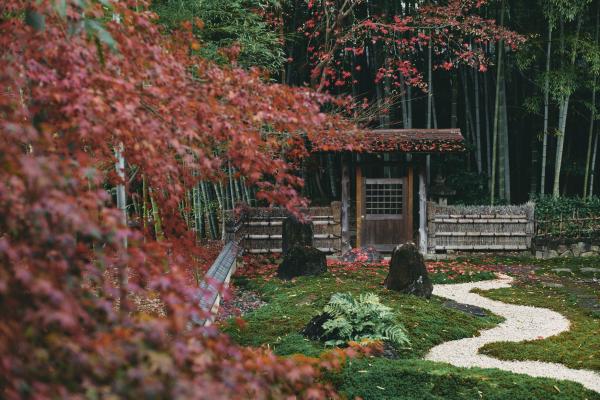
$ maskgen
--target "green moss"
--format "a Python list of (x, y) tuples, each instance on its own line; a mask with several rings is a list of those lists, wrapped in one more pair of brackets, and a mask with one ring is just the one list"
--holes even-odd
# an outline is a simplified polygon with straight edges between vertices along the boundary
[[(537, 360), (560, 363), (572, 368), (582, 368), (596, 370), (600, 370), (600, 318), (582, 304), (585, 299), (574, 294), (565, 288), (547, 288), (531, 284), (525, 286), (481, 292), (485, 296), (493, 299), (515, 304), (529, 305), (551, 309), (560, 313), (571, 321), (571, 329), (567, 332), (542, 340), (517, 343), (502, 342), (486, 345), (480, 352), (500, 359), (519, 360)], [(590, 287), (588, 297), (597, 296)], [(581, 287), (581, 293), (585, 293)]]
[[(234, 340), (243, 345), (256, 346), (267, 345), (280, 354), (291, 354), (298, 351), (313, 354), (313, 349), (324, 348), (320, 343), (305, 344), (299, 342), (297, 336), (287, 337), (299, 332), (314, 315), (318, 314), (333, 294), (340, 291), (357, 294), (369, 291), (380, 296), (381, 302), (395, 310), (399, 320), (407, 329), (411, 343), (411, 348), (403, 351), (401, 355), (407, 358), (423, 356), (431, 347), (446, 341), (475, 335), (479, 330), (492, 327), (500, 321), (499, 317), (491, 315), (483, 318), (473, 316), (445, 307), (442, 300), (435, 298), (429, 300), (386, 290), (382, 285), (385, 269), (364, 268), (354, 271), (328, 273), (319, 277), (303, 277), (293, 281), (282, 281), (276, 278), (268, 282), (257, 280), (246, 280), (238, 283), (260, 292), (268, 304), (245, 317), (248, 324), (243, 330), (233, 324), (225, 328)], [(291, 346), (290, 341), (297, 345)], [(306, 346), (310, 346), (310, 352)]]
[[(232, 324), (225, 329), (238, 343), (254, 346), (267, 345), (280, 355), (301, 354), (317, 356), (325, 349), (321, 343), (308, 340), (298, 333), (313, 316), (318, 313), (335, 292), (363, 293), (369, 291), (380, 296), (382, 303), (393, 308), (407, 329), (412, 345), (412, 349), (401, 352), (401, 359), (370, 358), (351, 360), (341, 372), (326, 376), (348, 398), (359, 396), (365, 399), (455, 400), (470, 399), (514, 400), (545, 399), (556, 400), (579, 399), (600, 400), (600, 395), (584, 389), (581, 385), (571, 382), (536, 378), (495, 370), (457, 368), (444, 364), (419, 360), (431, 347), (446, 341), (476, 335), (477, 331), (495, 326), (501, 319), (492, 315), (481, 319), (443, 306), (443, 300), (436, 298), (428, 300), (384, 290), (382, 284), (387, 267), (366, 268), (333, 269), (322, 277), (306, 277), (291, 281), (238, 278), (235, 284), (260, 292), (268, 304), (245, 317), (248, 323), (246, 328), (241, 330)], [(579, 304), (580, 298), (565, 290), (530, 286), (483, 292), (486, 296), (508, 302), (536, 305), (553, 309), (569, 317), (573, 324), (573, 331), (556, 337), (531, 343), (503, 343), (486, 347), (486, 352), (500, 358), (519, 359), (537, 359), (563, 363), (571, 367), (598, 369), (599, 322)], [(487, 275), (473, 274), (471, 279), (487, 279)], [(444, 282), (449, 276), (437, 276), (435, 281)], [(524, 261), (509, 259), (512, 264), (522, 264)], [(545, 263), (541, 268), (548, 268), (554, 264)], [(479, 262), (490, 265), (489, 259)]]
[(364, 399), (449, 400), (480, 399), (497, 400), (524, 400), (539, 399), (552, 400), (583, 399), (596, 400), (600, 399), (600, 394), (585, 389), (577, 383), (536, 378), (495, 370), (474, 368), (470, 369), (456, 368), (443, 364), (420, 360), (390, 360), (378, 358), (352, 360), (340, 373), (329, 376), (335, 387), (349, 398), (360, 397)]

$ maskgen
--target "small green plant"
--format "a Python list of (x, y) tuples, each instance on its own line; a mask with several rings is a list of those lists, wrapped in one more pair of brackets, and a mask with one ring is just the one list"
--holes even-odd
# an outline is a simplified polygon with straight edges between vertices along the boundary
[(331, 338), (324, 343), (330, 346), (344, 345), (349, 341), (360, 341), (366, 339), (388, 341), (398, 347), (407, 347), (410, 343), (404, 326), (398, 322), (391, 308), (381, 304), (378, 296), (372, 293), (360, 294), (356, 300), (350, 293), (334, 293), (323, 311), (331, 316), (322, 326), (325, 332), (325, 337)]

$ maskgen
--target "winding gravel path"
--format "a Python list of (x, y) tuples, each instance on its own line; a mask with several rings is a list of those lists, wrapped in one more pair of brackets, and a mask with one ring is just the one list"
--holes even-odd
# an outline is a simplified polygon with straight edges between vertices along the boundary
[(600, 374), (589, 370), (578, 370), (569, 368), (561, 364), (536, 361), (507, 361), (497, 359), (478, 353), (479, 349), (487, 343), (506, 341), (515, 342), (540, 339), (556, 335), (568, 330), (571, 322), (559, 313), (547, 309), (527, 306), (508, 304), (483, 297), (475, 293), (471, 293), (471, 289), (487, 290), (510, 287), (513, 279), (505, 275), (499, 275), (499, 279), (495, 280), (460, 284), (435, 285), (433, 294), (441, 297), (487, 309), (496, 314), (504, 317), (505, 321), (492, 329), (481, 331), (479, 336), (446, 342), (432, 348), (425, 358), (433, 361), (444, 362), (461, 367), (496, 368), (507, 371), (525, 374), (532, 376), (575, 381), (587, 388), (600, 393)]

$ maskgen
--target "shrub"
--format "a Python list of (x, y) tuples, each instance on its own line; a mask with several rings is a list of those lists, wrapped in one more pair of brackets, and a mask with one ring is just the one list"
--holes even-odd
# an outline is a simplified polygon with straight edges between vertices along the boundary
[(536, 200), (536, 211), (537, 231), (537, 235), (564, 238), (597, 237), (600, 220), (600, 198), (594, 197), (588, 199), (584, 199), (576, 197), (562, 197), (556, 198), (544, 197)]
[(360, 294), (356, 300), (350, 293), (334, 293), (322, 312), (332, 316), (322, 326), (324, 330), (324, 336), (332, 339), (326, 340), (326, 345), (336, 346), (345, 344), (349, 341), (360, 341), (366, 339), (388, 341), (398, 347), (405, 347), (410, 343), (404, 326), (398, 322), (391, 308), (381, 304), (378, 296), (372, 293)]

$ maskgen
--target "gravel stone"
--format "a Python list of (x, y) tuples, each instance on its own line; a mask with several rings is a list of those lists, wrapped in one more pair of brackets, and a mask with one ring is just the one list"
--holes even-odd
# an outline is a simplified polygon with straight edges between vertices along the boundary
[(507, 371), (525, 374), (535, 377), (543, 377), (561, 380), (570, 380), (581, 384), (589, 389), (600, 393), (600, 374), (590, 370), (578, 370), (569, 368), (561, 364), (536, 361), (513, 361), (501, 360), (485, 355), (479, 354), (479, 349), (488, 343), (508, 341), (516, 342), (543, 339), (569, 330), (570, 324), (569, 320), (557, 312), (542, 308), (508, 304), (486, 298), (475, 293), (471, 293), (472, 289), (488, 290), (511, 287), (513, 280), (510, 276), (500, 275), (498, 280), (456, 284), (435, 285), (433, 294), (448, 299), (458, 302), (484, 308), (500, 316), (505, 317), (505, 321), (493, 328), (479, 332), (480, 336), (446, 342), (432, 348), (425, 358), (432, 361), (443, 362), (462, 367), (496, 368)]

